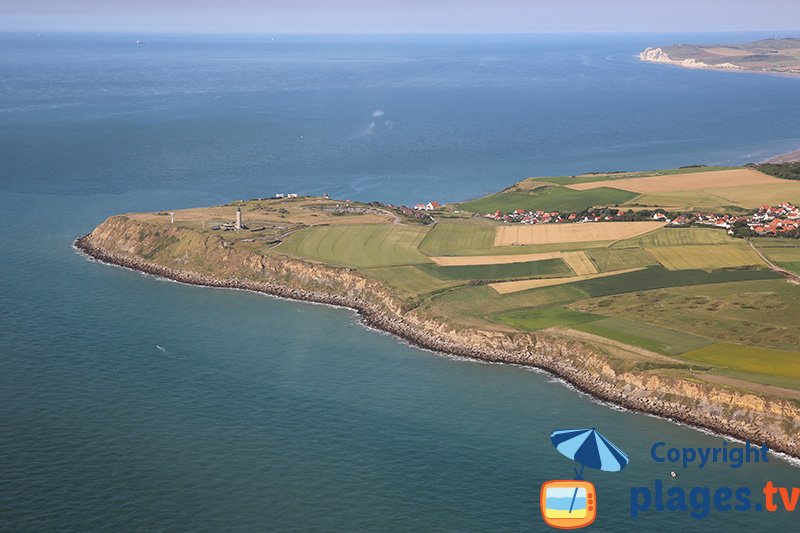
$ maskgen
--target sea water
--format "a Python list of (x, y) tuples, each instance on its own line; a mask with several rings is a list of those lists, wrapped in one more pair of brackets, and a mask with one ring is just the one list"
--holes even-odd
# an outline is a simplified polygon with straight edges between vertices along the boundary
[(71, 243), (110, 215), (126, 211), (171, 209), (288, 192), (406, 203), (462, 200), (501, 188), (527, 176), (757, 161), (800, 145), (798, 78), (687, 70), (638, 62), (634, 56), (646, 46), (683, 41), (743, 41), (758, 35), (688, 35), (406, 36), (382, 37), (272, 36), (245, 37), (155, 36), (103, 35), (5, 35), (0, 36), (0, 525), (0, 530), (168, 530), (172, 531), (269, 530), (543, 530), (538, 493), (543, 481), (574, 478), (573, 464), (550, 446), (549, 431), (566, 427), (595, 427), (631, 456), (630, 466), (620, 474), (586, 470), (597, 491), (597, 531), (686, 531), (787, 530), (797, 523), (790, 513), (716, 512), (701, 520), (685, 512), (643, 512), (635, 522), (630, 517), (630, 489), (660, 481), (667, 487), (751, 487), (755, 494), (768, 479), (781, 486), (798, 485), (798, 469), (774, 455), (766, 465), (710, 465), (702, 470), (653, 462), (649, 449), (656, 440), (680, 447), (719, 447), (723, 439), (652, 417), (617, 410), (595, 402), (542, 373), (512, 366), (483, 364), (434, 354), (362, 327), (353, 312), (234, 291), (184, 286), (86, 260)]

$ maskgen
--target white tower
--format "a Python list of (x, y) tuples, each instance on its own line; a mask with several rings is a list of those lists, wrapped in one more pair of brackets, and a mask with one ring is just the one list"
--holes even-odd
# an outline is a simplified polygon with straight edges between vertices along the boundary
[(238, 231), (242, 229), (242, 214), (241, 207), (237, 207), (235, 229)]

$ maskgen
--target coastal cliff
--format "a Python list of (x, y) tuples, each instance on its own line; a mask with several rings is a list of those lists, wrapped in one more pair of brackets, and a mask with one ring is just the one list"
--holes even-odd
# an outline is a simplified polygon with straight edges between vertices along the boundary
[(693, 58), (679, 59), (673, 59), (660, 47), (654, 48), (647, 48), (639, 54), (639, 59), (643, 61), (670, 64), (686, 68), (703, 69), (734, 70), (745, 70), (745, 68), (729, 62), (723, 62), (711, 64)]
[(742, 44), (720, 44), (714, 45), (680, 44), (647, 48), (638, 55), (641, 61), (670, 64), (686, 68), (757, 72), (795, 76), (800, 73), (800, 39), (790, 37), (765, 39)]
[(349, 307), (356, 310), (367, 325), (396, 335), (424, 348), (485, 361), (526, 365), (546, 370), (597, 398), (631, 409), (661, 416), (735, 437), (769, 445), (774, 450), (800, 457), (800, 405), (792, 401), (766, 397), (726, 387), (652, 371), (623, 368), (591, 344), (564, 338), (555, 334), (491, 331), (455, 326), (425, 317), (411, 307), (390, 288), (351, 269), (330, 266), (271, 253), (257, 253), (229, 245), (219, 236), (171, 226), (151, 224), (123, 216), (109, 218), (89, 234), (76, 240), (76, 246), (86, 254), (101, 261), (189, 284), (250, 290), (287, 298)]

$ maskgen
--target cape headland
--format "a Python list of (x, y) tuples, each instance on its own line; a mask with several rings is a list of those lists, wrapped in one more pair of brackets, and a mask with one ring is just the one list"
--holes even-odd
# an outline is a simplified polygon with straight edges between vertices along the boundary
[(639, 59), (644, 61), (669, 64), (686, 68), (723, 70), (732, 71), (747, 71), (794, 75), (800, 74), (800, 38), (776, 38), (755, 41), (750, 43), (735, 45), (703, 45), (681, 44), (647, 48), (639, 54)]
[(355, 308), (367, 324), (429, 349), (481, 360), (531, 366), (546, 370), (601, 400), (768, 446), (800, 458), (800, 281), (800, 208), (800, 181), (775, 177), (751, 168), (693, 166), (669, 171), (607, 173), (526, 179), (498, 193), (464, 203), (443, 206), (431, 201), (416, 208), (291, 195), (247, 200), (214, 207), (111, 216), (90, 233), (76, 240), (76, 247), (97, 260), (189, 284), (249, 290), (294, 299)]

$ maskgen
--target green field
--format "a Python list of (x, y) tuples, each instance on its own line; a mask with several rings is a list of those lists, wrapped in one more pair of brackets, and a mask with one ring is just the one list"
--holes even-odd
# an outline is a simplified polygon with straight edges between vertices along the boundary
[(337, 265), (364, 268), (425, 263), (431, 261), (417, 249), (430, 228), (425, 227), (393, 225), (367, 224), (363, 225), (347, 225), (327, 226), (308, 228), (291, 234), (287, 240), (276, 249), (281, 252)]
[(701, 363), (750, 374), (764, 374), (796, 379), (800, 379), (800, 352), (792, 351), (775, 350), (725, 343), (716, 343), (681, 355), (681, 358)]
[(465, 287), (432, 297), (421, 309), (439, 317), (443, 317), (449, 322), (462, 322), (464, 318), (477, 319), (483, 322), (490, 316), (506, 311), (525, 308), (545, 307), (569, 303), (586, 298), (586, 294), (570, 285), (563, 285), (543, 288), (532, 291), (523, 291), (501, 296), (487, 285)]
[(796, 349), (800, 344), (800, 308), (796, 305), (800, 298), (800, 286), (788, 283), (782, 279), (722, 283), (620, 294), (579, 301), (571, 304), (570, 308), (584, 312), (643, 322), (722, 341), (788, 350)]
[(496, 314), (491, 318), (498, 322), (521, 330), (532, 331), (549, 328), (554, 326), (569, 327), (603, 319), (604, 317), (560, 307), (539, 309), (520, 309)]
[(800, 239), (781, 238), (753, 237), (755, 238), (748, 239), (759, 248), (800, 248)]
[(699, 172), (707, 172), (721, 170), (729, 170), (741, 167), (713, 166), (707, 166), (697, 165), (677, 169), (646, 171), (620, 172), (589, 174), (577, 176), (566, 176), (544, 177), (531, 178), (531, 181), (551, 183), (564, 186), (580, 183), (586, 183), (619, 179), (624, 179), (662, 175), (666, 176), (674, 174), (687, 174)]
[(625, 248), (623, 249), (597, 249), (587, 250), (587, 254), (600, 272), (606, 272), (626, 269), (631, 268), (653, 266), (659, 264), (652, 255), (645, 250), (640, 248)]
[(431, 264), (419, 265), (418, 268), (433, 276), (445, 280), (494, 280), (524, 278), (536, 278), (563, 277), (573, 275), (572, 270), (560, 259), (548, 259), (530, 262), (484, 265), (442, 266)]
[(503, 192), (467, 202), (458, 205), (458, 209), (478, 213), (510, 212), (516, 209), (577, 212), (596, 205), (607, 206), (621, 204), (638, 196), (636, 193), (606, 187), (582, 191), (578, 191), (563, 187), (554, 186), (537, 189), (529, 192), (515, 191)]
[[(757, 269), (670, 270), (656, 264), (655, 256), (671, 266), (714, 266), (740, 264), (723, 254), (745, 254), (750, 262), (753, 253), (741, 240), (733, 240), (722, 231), (709, 228), (666, 228), (607, 247), (609, 243), (578, 243), (575, 248), (585, 250), (597, 269), (604, 272), (642, 266), (644, 270), (499, 296), (488, 286), (470, 286), (475, 281), (570, 276), (571, 269), (560, 259), (495, 265), (437, 266), (424, 255), (476, 255), (541, 252), (572, 248), (565, 245), (493, 247), (495, 228), (491, 224), (446, 222), (432, 228), (396, 225), (325, 226), (301, 230), (290, 236), (279, 251), (330, 263), (359, 268), (364, 274), (382, 280), (402, 293), (415, 298), (419, 312), (477, 328), (488, 321), (527, 332), (557, 326), (570, 328), (667, 355), (691, 352), (698, 362), (697, 350), (717, 341), (756, 342), (763, 348), (784, 349), (800, 342), (795, 320), (772, 321), (757, 310), (764, 309), (764, 296), (778, 291), (721, 294), (718, 290), (715, 297), (697, 297), (699, 293), (713, 293), (718, 286), (756, 287), (760, 284), (784, 284), (773, 271)], [(796, 258), (800, 248), (781, 244), (769, 247), (759, 243), (769, 257), (786, 260)], [(789, 303), (786, 296), (779, 296), (776, 310)]]
[(486, 224), (452, 223), (439, 223), (425, 236), (418, 249), (429, 256), (463, 255), (471, 251), (481, 253), (488, 251), (492, 248), (495, 236), (495, 226)]
[[(768, 270), (723, 270), (708, 272), (700, 270), (680, 271), (668, 271), (659, 265), (638, 271), (602, 278), (580, 281), (557, 286), (539, 288), (500, 295), (487, 286), (458, 288), (445, 294), (434, 296), (425, 309), (437, 308), (437, 314), (448, 316), (457, 321), (462, 317), (480, 318), (518, 309), (545, 307), (569, 304), (583, 300), (597, 303), (599, 297), (674, 287), (714, 284), (718, 283), (727, 284), (734, 281), (779, 279), (780, 275)], [(578, 304), (569, 306), (577, 310), (600, 314), (608, 314), (602, 307), (582, 308)], [(668, 309), (662, 309), (669, 314)]]
[(788, 270), (796, 274), (800, 275), (800, 262), (782, 262), (778, 264), (783, 268)]
[(749, 280), (777, 279), (779, 275), (769, 270), (719, 270), (711, 272), (700, 270), (684, 270), (670, 271), (658, 265), (641, 270), (618, 275), (576, 282), (571, 284), (577, 289), (585, 293), (590, 297), (603, 296), (671, 287), (676, 287)]
[(751, 240), (762, 253), (772, 262), (789, 271), (800, 274), (800, 239), (783, 239), (765, 238), (752, 238)]
[(612, 245), (612, 248), (636, 248), (670, 246), (701, 245), (735, 243), (741, 243), (741, 240), (728, 236), (725, 230), (710, 228), (674, 228), (666, 227), (638, 237), (620, 241)]
[(607, 318), (574, 326), (575, 329), (621, 342), (625, 344), (635, 346), (666, 355), (674, 355), (698, 349), (715, 342), (705, 338), (635, 321), (615, 318)]
[(457, 253), (449, 254), (452, 255), (477, 256), (482, 255), (516, 255), (538, 253), (575, 251), (607, 247), (616, 241), (584, 241), (586, 242), (564, 243), (540, 244), (513, 246), (502, 246), (481, 250), (462, 250)]
[(360, 271), (365, 275), (385, 281), (391, 286), (412, 295), (417, 296), (427, 294), (458, 285), (459, 281), (444, 280), (429, 274), (421, 270), (414, 266), (399, 266), (395, 267), (387, 267), (364, 269)]
[(800, 248), (760, 248), (760, 251), (770, 260), (774, 262), (796, 262), (800, 261)]
[[(800, 247), (780, 246), (775, 246), (777, 247), (759, 245), (758, 248), (770, 261), (778, 263), (789, 263), (800, 262)], [(800, 245), (800, 240), (795, 240), (796, 244)]]

